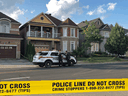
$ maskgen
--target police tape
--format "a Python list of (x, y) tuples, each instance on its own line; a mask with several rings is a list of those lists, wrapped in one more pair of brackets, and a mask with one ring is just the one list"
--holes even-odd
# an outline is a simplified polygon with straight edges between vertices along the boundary
[(34, 81), (1, 81), (0, 84), (0, 95), (19, 95), (36, 94), (48, 94), (65, 93), (72, 93), (89, 92), (100, 92), (117, 91), (128, 91), (128, 78), (123, 78), (125, 79), (85, 79), (69, 80), (50, 80)]

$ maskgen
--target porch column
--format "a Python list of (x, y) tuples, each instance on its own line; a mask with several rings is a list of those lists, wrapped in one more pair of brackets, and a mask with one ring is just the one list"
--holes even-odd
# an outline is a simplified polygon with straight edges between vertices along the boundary
[(31, 26), (29, 24), (29, 31), (27, 32), (29, 32), (28, 36), (30, 37), (31, 27), (30, 29)]
[(41, 37), (43, 37), (43, 27), (41, 25)]
[(52, 38), (54, 38), (54, 27), (52, 27)]

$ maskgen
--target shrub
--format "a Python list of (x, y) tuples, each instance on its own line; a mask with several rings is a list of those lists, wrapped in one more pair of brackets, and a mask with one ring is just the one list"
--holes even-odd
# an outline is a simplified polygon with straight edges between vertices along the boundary
[(28, 45), (27, 43), (27, 45), (25, 53), (25, 57), (30, 61), (34, 60), (33, 59), (34, 54), (35, 56), (35, 49), (34, 45), (30, 44), (32, 43), (30, 41)]

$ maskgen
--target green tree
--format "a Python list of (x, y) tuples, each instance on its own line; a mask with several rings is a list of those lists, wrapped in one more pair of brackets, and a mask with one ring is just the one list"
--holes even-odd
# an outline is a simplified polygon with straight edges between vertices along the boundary
[(120, 55), (124, 55), (128, 49), (127, 46), (128, 48), (128, 38), (125, 34), (124, 29), (116, 23), (115, 26), (116, 27), (113, 27), (111, 31), (110, 36), (107, 40), (105, 45), (105, 49), (110, 53), (115, 54), (119, 56)]
[(83, 29), (82, 27), (83, 33), (81, 34), (85, 34), (85, 42), (83, 42), (83, 50), (89, 50), (87, 49), (91, 47), (91, 43), (94, 42), (95, 43), (99, 43), (99, 45), (102, 41), (102, 40), (104, 37), (100, 35), (99, 28), (98, 30), (93, 22), (90, 24), (86, 21), (86, 23), (85, 21), (86, 25)]
[(35, 49), (34, 45), (30, 44), (32, 43), (30, 41), (29, 44), (27, 44), (25, 55), (29, 60), (30, 61), (32, 61), (33, 57), (35, 54)]

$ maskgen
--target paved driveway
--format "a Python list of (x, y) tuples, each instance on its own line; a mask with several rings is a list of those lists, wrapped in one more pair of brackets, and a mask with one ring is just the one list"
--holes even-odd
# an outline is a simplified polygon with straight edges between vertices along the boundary
[(0, 59), (0, 65), (33, 65), (33, 63), (28, 61), (29, 60), (23, 59)]

